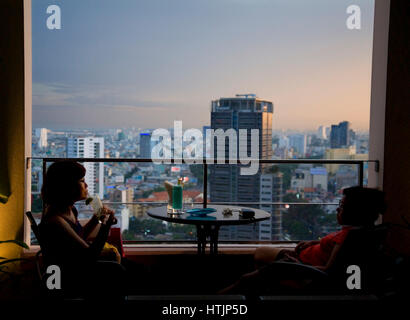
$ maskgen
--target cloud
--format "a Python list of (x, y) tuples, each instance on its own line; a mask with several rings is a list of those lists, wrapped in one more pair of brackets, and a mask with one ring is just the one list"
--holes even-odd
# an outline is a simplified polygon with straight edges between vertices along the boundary
[[(170, 126), (172, 115), (179, 119), (185, 116), (184, 121), (189, 122), (189, 118), (192, 117), (192, 106), (187, 105), (187, 102), (171, 97), (153, 99), (147, 95), (141, 98), (135, 88), (124, 86), (120, 87), (88, 85), (76, 86), (59, 83), (33, 83), (33, 127), (64, 128), (87, 127), (91, 128), (137, 126), (145, 127)], [(170, 116), (160, 116), (166, 114)]]
[(136, 108), (148, 108), (165, 110), (186, 104), (183, 101), (173, 100), (172, 97), (153, 99), (149, 97), (143, 97), (137, 93), (135, 88), (124, 86), (119, 87), (111, 86), (82, 85), (81, 87), (58, 83), (44, 84), (46, 83), (33, 83), (33, 106), (52, 107), (56, 108), (63, 107), (69, 107), (108, 108), (123, 108), (127, 109)]

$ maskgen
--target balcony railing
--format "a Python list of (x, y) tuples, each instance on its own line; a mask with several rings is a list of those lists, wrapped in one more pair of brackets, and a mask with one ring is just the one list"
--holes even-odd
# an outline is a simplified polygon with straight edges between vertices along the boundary
[[(220, 164), (213, 160), (205, 159), (203, 161), (187, 162), (182, 159), (173, 159), (165, 160), (118, 158), (44, 158), (32, 157), (27, 161), (38, 160), (42, 160), (42, 173), (44, 182), (47, 165), (50, 163), (63, 160), (69, 160), (81, 162), (106, 163), (159, 163), (161, 160), (163, 164), (176, 165), (185, 164), (187, 165), (198, 164), (203, 166), (203, 179), (202, 186), (203, 202), (193, 202), (192, 204), (202, 205), (204, 208), (209, 204), (234, 205), (255, 206), (271, 206), (277, 208), (288, 208), (291, 206), (335, 206), (339, 205), (334, 202), (310, 202), (262, 201), (209, 202), (208, 192), (209, 180), (208, 173), (208, 167), (215, 164)], [(365, 164), (371, 162), (375, 162), (375, 170), (378, 170), (378, 160), (341, 160), (309, 159), (270, 160), (263, 159), (261, 160), (252, 160), (262, 164), (270, 165), (293, 164), (330, 165), (341, 165), (358, 166), (356, 185), (364, 186), (365, 182)], [(167, 204), (167, 201), (160, 201), (150, 202), (144, 201), (122, 202), (115, 202), (104, 202), (113, 206), (120, 205), (147, 205), (151, 206)], [(224, 164), (229, 165), (243, 165), (239, 160), (235, 160), (236, 163), (232, 164), (229, 159), (225, 159)], [(241, 243), (260, 242), (261, 241), (240, 241)], [(138, 243), (155, 242), (151, 241), (138, 241)], [(134, 243), (137, 241), (129, 241), (129, 243)], [(225, 242), (222, 238), (220, 242)], [(30, 168), (30, 162), (27, 167)], [(168, 240), (165, 242), (174, 242)], [(156, 242), (164, 242), (162, 241), (154, 241)]]

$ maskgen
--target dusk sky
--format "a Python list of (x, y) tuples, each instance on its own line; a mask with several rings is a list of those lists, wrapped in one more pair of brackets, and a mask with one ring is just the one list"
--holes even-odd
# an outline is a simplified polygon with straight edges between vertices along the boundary
[[(83, 128), (121, 128), (130, 127), (151, 128), (172, 128), (174, 120), (182, 120), (184, 129), (201, 127), (210, 123), (210, 106), (212, 100), (237, 94), (253, 93), (274, 103), (273, 129), (315, 130), (321, 125), (331, 125), (348, 119), (355, 130), (368, 130), (369, 122), (374, 0), (109, 0), (32, 0), (33, 86), (33, 127), (44, 127), (54, 129)], [(361, 8), (361, 30), (350, 30), (346, 27), (347, 7), (353, 3)], [(61, 30), (49, 30), (46, 25), (48, 5), (60, 5), (62, 26)]]

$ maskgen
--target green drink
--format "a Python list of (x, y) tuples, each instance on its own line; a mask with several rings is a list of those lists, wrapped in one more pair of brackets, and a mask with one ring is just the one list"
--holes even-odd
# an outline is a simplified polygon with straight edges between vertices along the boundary
[(177, 185), (172, 187), (172, 205), (173, 209), (177, 210), (181, 210), (182, 209), (183, 201), (183, 189), (181, 185)]

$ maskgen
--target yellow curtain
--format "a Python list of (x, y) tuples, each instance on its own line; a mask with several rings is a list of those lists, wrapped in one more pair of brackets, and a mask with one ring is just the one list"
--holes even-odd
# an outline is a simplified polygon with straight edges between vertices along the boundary
[(4, 145), (0, 147), (0, 203), (5, 203), (7, 202), (10, 195), (10, 184), (9, 180), (7, 163), (5, 155)]

